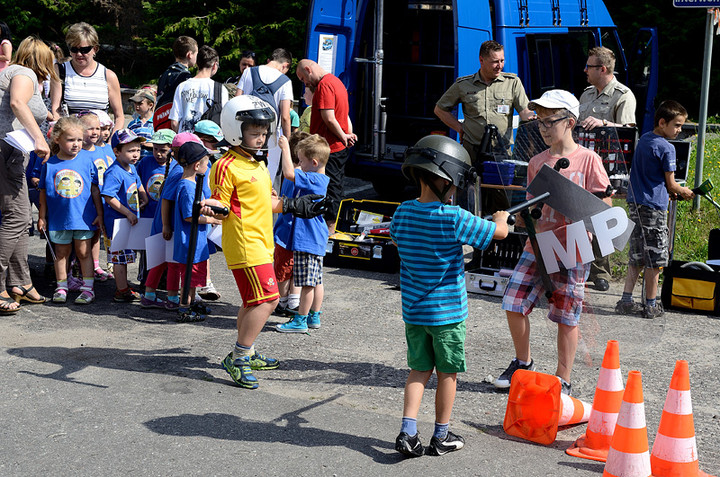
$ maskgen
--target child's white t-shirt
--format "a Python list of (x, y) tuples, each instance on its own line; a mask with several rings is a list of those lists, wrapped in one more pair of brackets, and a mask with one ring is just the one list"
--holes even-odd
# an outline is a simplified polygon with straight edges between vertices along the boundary
[[(210, 78), (190, 78), (179, 85), (176, 90), (173, 101), (173, 105), (169, 114), (169, 119), (178, 122), (178, 133), (185, 132), (193, 132), (195, 125), (208, 108), (207, 103), (208, 99), (214, 100), (214, 81)], [(221, 87), (222, 99), (221, 99), (223, 106), (228, 100), (227, 88)]]

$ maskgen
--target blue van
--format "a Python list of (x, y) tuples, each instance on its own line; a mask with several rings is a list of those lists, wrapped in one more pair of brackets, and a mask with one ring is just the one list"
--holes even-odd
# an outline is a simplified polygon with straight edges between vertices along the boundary
[(638, 101), (637, 118), (641, 131), (652, 129), (653, 103), (657, 88), (658, 47), (654, 29), (643, 29), (638, 32), (630, 60), (626, 57), (616, 28), (602, 0), (338, 0), (313, 0), (310, 5), (307, 56), (341, 79), (349, 91), (351, 115), (358, 141), (348, 165), (348, 175), (371, 181), (379, 193), (396, 191), (405, 149), (423, 136), (434, 132), (448, 134), (448, 129), (433, 113), (436, 101), (459, 76), (474, 74), (479, 68), (479, 48), (482, 42), (493, 39), (505, 46), (505, 71), (519, 74), (529, 98), (536, 98), (549, 89), (561, 88), (572, 92), (578, 97), (588, 85), (584, 71), (588, 49), (601, 45), (612, 49), (617, 56), (616, 78), (632, 88)]

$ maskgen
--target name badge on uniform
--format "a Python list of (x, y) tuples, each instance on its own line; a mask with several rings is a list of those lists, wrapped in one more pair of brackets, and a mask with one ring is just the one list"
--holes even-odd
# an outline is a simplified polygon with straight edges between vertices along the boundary
[(505, 104), (501, 104), (497, 106), (497, 113), (500, 114), (509, 114), (510, 112), (510, 106)]

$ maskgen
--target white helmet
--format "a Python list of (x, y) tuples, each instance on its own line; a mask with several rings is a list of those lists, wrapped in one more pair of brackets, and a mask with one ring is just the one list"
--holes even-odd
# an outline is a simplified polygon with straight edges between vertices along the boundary
[(257, 97), (252, 95), (242, 95), (230, 99), (224, 106), (221, 113), (221, 129), (226, 141), (233, 146), (240, 146), (243, 138), (242, 127), (244, 123), (267, 125), (269, 126), (266, 143), (260, 150), (266, 150), (277, 146), (277, 139), (276, 135), (277, 123), (277, 117), (274, 110), (268, 103)]

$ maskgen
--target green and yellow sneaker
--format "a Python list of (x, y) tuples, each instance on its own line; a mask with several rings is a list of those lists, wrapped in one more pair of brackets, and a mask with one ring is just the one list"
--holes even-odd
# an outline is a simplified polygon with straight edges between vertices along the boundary
[(221, 366), (228, 372), (235, 383), (244, 388), (251, 389), (256, 389), (258, 386), (258, 379), (253, 375), (250, 364), (250, 357), (246, 356), (233, 361), (233, 354), (232, 352), (221, 362)]

